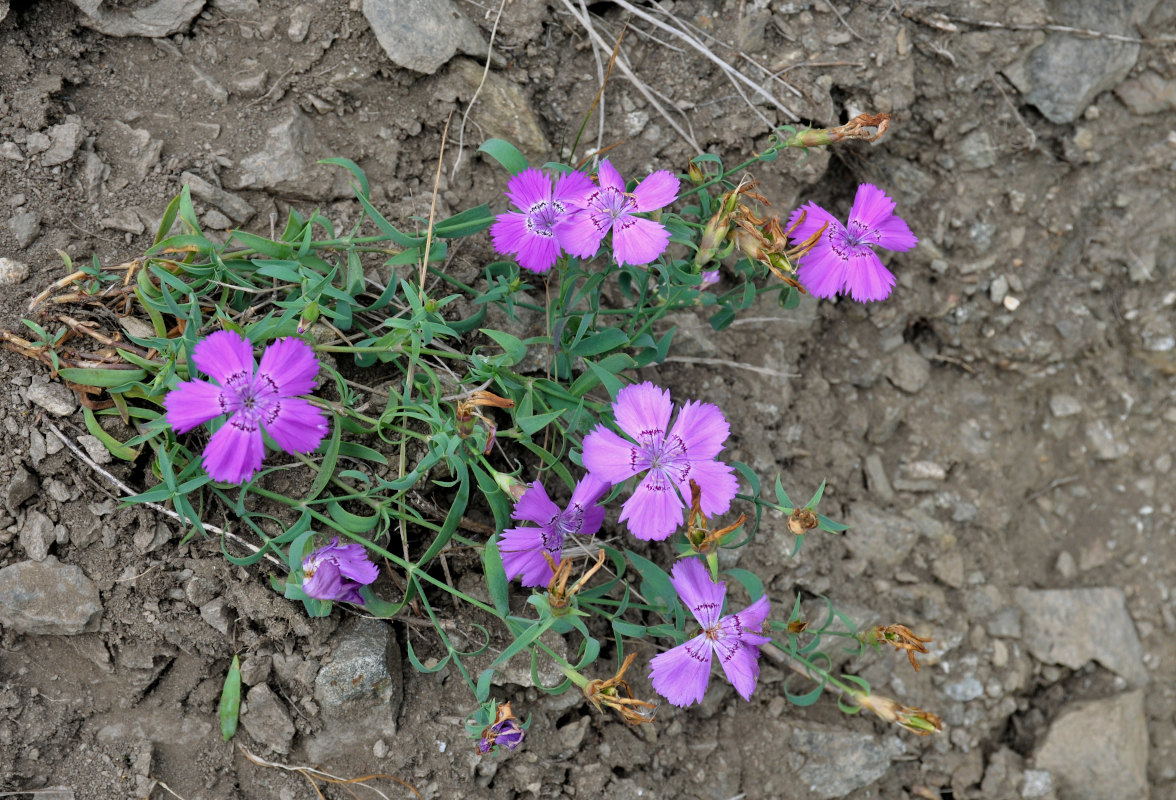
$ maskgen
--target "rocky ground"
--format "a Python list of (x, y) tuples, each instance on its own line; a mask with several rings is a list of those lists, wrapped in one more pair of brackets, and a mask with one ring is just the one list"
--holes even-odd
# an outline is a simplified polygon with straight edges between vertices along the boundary
[[(36, 364), (0, 350), (0, 431), (8, 457), (0, 466), (0, 789), (24, 797), (315, 798), (307, 777), (273, 766), (315, 764), (336, 775), (394, 774), (431, 798), (1047, 798), (1078, 800), (1176, 797), (1176, 520), (1169, 492), (1176, 441), (1176, 209), (1176, 6), (1155, 0), (943, 3), (669, 0), (636, 8), (685, 21), (720, 57), (775, 94), (751, 108), (716, 65), (611, 1), (587, 5), (609, 46), (628, 20), (622, 53), (683, 133), (619, 74), (605, 92), (603, 141), (625, 174), (684, 166), (695, 145), (734, 163), (765, 147), (770, 122), (838, 123), (863, 110), (893, 113), (892, 130), (878, 143), (784, 158), (754, 174), (780, 211), (811, 198), (844, 215), (860, 180), (885, 188), (922, 242), (890, 263), (900, 281), (890, 301), (868, 307), (806, 299), (793, 313), (763, 306), (716, 336), (702, 318), (680, 314), (677, 359), (646, 373), (680, 395), (718, 402), (735, 422), (730, 454), (803, 496), (827, 478), (826, 513), (852, 525), (844, 536), (812, 536), (796, 560), (782, 519), (769, 519), (741, 561), (764, 578), (774, 604), (826, 593), (859, 624), (905, 622), (935, 641), (920, 673), (891, 652), (846, 665), (881, 692), (942, 715), (946, 732), (924, 740), (836, 710), (832, 700), (799, 710), (781, 697), (787, 668), (769, 661), (750, 704), (716, 681), (700, 708), (660, 708), (658, 725), (635, 730), (595, 714), (573, 695), (545, 697), (522, 669), (495, 692), (534, 718), (527, 746), (506, 758), (479, 759), (460, 726), (471, 699), (455, 674), (418, 675), (400, 656), (406, 640), (428, 652), (422, 628), (339, 613), (316, 621), (269, 589), (265, 570), (230, 567), (215, 541), (178, 542), (179, 531), (152, 511), (118, 506), (119, 490), (78, 458), (71, 446), (138, 486), (144, 474), (112, 463), (82, 425), (75, 398)], [(392, 0), (326, 4), (280, 0), (185, 0), (0, 2), (0, 259), (0, 327), (18, 329), (27, 300), (64, 273), (59, 256), (114, 263), (143, 252), (168, 200), (188, 183), (206, 228), (266, 231), (291, 205), (354, 221), (347, 180), (315, 159), (348, 156), (368, 170), (376, 204), (394, 223), (427, 211), (442, 129), (453, 114), (438, 214), (501, 199), (501, 172), (470, 152), (484, 137), (507, 137), (540, 162), (573, 138), (597, 90), (597, 65), (585, 28), (561, 1)], [(257, 759), (220, 740), (215, 707), (231, 654), (241, 653), (246, 696), (239, 739)], [(458, 250), (452, 268), (474, 273), (491, 255), (486, 236)], [(478, 87), (491, 30), (495, 30), (491, 69), (460, 137), (456, 127)], [(377, 780), (389, 797), (411, 796), (391, 779)], [(634, 690), (652, 694), (640, 672)]]

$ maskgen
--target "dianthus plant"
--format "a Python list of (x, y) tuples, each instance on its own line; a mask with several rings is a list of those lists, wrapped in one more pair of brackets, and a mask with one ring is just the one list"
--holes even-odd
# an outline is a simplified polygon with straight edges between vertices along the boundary
[[(86, 427), (120, 459), (143, 464), (149, 485), (129, 501), (171, 504), (188, 535), (213, 533), (235, 565), (264, 564), (275, 589), (319, 616), (346, 602), (377, 618), (413, 617), (405, 632), (406, 657), (420, 671), (452, 668), (474, 695), (468, 722), (473, 751), (487, 756), (525, 746), (526, 724), (492, 694), (508, 661), (553, 662), (565, 679), (543, 690), (559, 694), (575, 685), (594, 709), (611, 709), (633, 725), (654, 721), (662, 698), (680, 708), (699, 702), (720, 671), (742, 699), (754, 700), (764, 652), (800, 679), (835, 692), (846, 712), (864, 708), (919, 734), (937, 729), (938, 717), (872, 694), (862, 679), (829, 672), (819, 648), (832, 638), (926, 654), (927, 631), (895, 622), (858, 633), (831, 606), (824, 622), (804, 619), (782, 575), (767, 584), (749, 568), (721, 568), (720, 549), (757, 545), (761, 523), (788, 528), (799, 548), (807, 534), (846, 530), (816, 511), (824, 486), (804, 505), (793, 503), (777, 477), (772, 499), (754, 470), (730, 458), (729, 441), (748, 435), (741, 421), (702, 394), (700, 382), (670, 390), (642, 377), (674, 352), (673, 312), (707, 314), (716, 335), (768, 294), (783, 308), (845, 293), (861, 302), (882, 300), (897, 282), (872, 249), (908, 250), (917, 240), (882, 187), (859, 186), (847, 225), (809, 202), (781, 222), (744, 171), (768, 164), (784, 147), (813, 147), (880, 135), (889, 121), (880, 114), (828, 130), (779, 129), (761, 155), (730, 170), (711, 154), (626, 181), (615, 165), (634, 155), (535, 169), (509, 144), (492, 139), (480, 149), (507, 169), (505, 198), (402, 232), (375, 207), (365, 173), (353, 162), (332, 158), (355, 178), (357, 225), (345, 232), (321, 215), (292, 212), (277, 236), (237, 230), (222, 244), (203, 234), (187, 187), (167, 209), (153, 246), (139, 258), (110, 268), (88, 267), (34, 303), (33, 342), (6, 331), (3, 342), (47, 364), (86, 395)], [(462, 254), (467, 263), (493, 248), (503, 257), (466, 281), (454, 276), (449, 242), (485, 236)], [(68, 307), (72, 328), (54, 328)], [(780, 313), (760, 303), (756, 316)]]

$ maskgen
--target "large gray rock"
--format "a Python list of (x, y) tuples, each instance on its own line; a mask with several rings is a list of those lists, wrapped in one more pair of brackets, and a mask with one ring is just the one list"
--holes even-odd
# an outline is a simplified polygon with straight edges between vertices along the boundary
[(882, 739), (871, 733), (860, 733), (834, 729), (812, 728), (794, 728), (787, 747), (789, 765), (795, 765), (796, 784), (809, 790), (800, 797), (828, 800), (841, 797), (876, 781), (889, 771), (891, 760), (904, 752), (905, 747), (897, 737), (892, 736)]
[(98, 590), (91, 580), (77, 566), (62, 564), (55, 558), (50, 556), (43, 562), (25, 561), (0, 569), (0, 626), (18, 633), (68, 635), (96, 630), (100, 622), (102, 609)]
[(351, 195), (346, 171), (315, 163), (317, 159), (332, 155), (317, 141), (311, 121), (297, 110), (292, 115), (269, 130), (265, 144), (259, 151), (241, 159), (237, 171), (226, 181), (232, 189), (271, 190), (282, 194), (321, 201)]
[(1149, 676), (1142, 661), (1142, 647), (1133, 622), (1125, 606), (1125, 595), (1120, 588), (1105, 587), (1086, 589), (1032, 591), (1018, 588), (1013, 598), (1022, 611), (1023, 639), (1030, 653), (1041, 662), (1079, 669), (1093, 660), (1120, 675), (1136, 687), (1148, 683)]
[(394, 737), (397, 729), (396, 721), (403, 697), (400, 650), (389, 624), (385, 621), (367, 618), (356, 618), (343, 629), (328, 661), (321, 667), (315, 680), (315, 698), (321, 709), (324, 728), (307, 743), (307, 753), (312, 761), (321, 762), (352, 752), (361, 745), (368, 746), (376, 739)]
[[(1075, 121), (1098, 94), (1114, 87), (1125, 78), (1135, 63), (1139, 52), (1139, 44), (1100, 38), (1084, 38), (1070, 33), (1054, 32), (1047, 35), (1043, 43), (1021, 59), (1006, 67), (1003, 72), (1024, 96), (1026, 101), (1034, 105), (1051, 121), (1063, 124)], [(1053, 23), (1081, 29), (1090, 29), (1117, 35), (1138, 36), (1137, 26), (1145, 22), (1158, 0), (1085, 0), (1081, 2), (1049, 0), (1046, 14)]]
[(266, 684), (252, 686), (246, 697), (245, 709), (241, 716), (242, 724), (251, 737), (278, 753), (285, 754), (289, 752), (295, 729), (290, 716), (282, 702)]
[(1048, 770), (1065, 800), (1148, 800), (1147, 760), (1149, 743), (1143, 692), (1136, 690), (1107, 699), (1074, 705), (1053, 722), (1036, 754), (1035, 761), (1039, 770)]
[(469, 117), (484, 138), (500, 138), (515, 144), (531, 163), (542, 163), (550, 157), (551, 150), (537, 118), (520, 86), (492, 70), (486, 74), (483, 82), (484, 66), (469, 59), (463, 58), (453, 60), (450, 70), (459, 83), (458, 94), (469, 101), (482, 86)]
[(364, 0), (363, 12), (385, 53), (398, 66), (420, 73), (433, 74), (457, 52), (486, 58), (488, 47), (478, 28), (460, 12), (453, 0)]
[(83, 24), (106, 35), (118, 37), (138, 36), (151, 37), (164, 37), (185, 30), (191, 21), (201, 10), (205, 4), (205, 0), (159, 0), (129, 4), (106, 2), (99, 0), (70, 0), (84, 13)]
[(56, 538), (54, 523), (43, 513), (35, 509), (29, 511), (20, 530), (19, 541), (27, 556), (33, 561), (42, 562), (47, 558), (51, 545), (55, 542)]

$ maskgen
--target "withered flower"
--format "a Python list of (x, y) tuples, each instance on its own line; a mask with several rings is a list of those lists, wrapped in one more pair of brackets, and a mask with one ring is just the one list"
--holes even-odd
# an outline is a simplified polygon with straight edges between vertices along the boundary
[(876, 626), (858, 634), (858, 638), (866, 644), (877, 647), (883, 644), (888, 644), (898, 649), (906, 651), (910, 662), (915, 671), (919, 671), (920, 667), (915, 654), (926, 654), (930, 651), (923, 644), (935, 640), (916, 636), (907, 626), (896, 624), (887, 626)]
[(816, 529), (819, 525), (819, 519), (816, 513), (810, 508), (796, 508), (788, 518), (787, 522), (787, 526), (790, 532), (798, 536), (802, 536), (811, 530)]
[(575, 594), (579, 592), (587, 581), (603, 566), (605, 559), (605, 553), (603, 549), (597, 551), (597, 561), (568, 590), (567, 586), (573, 563), (573, 559), (566, 559), (557, 564), (552, 556), (546, 551), (542, 551), (542, 555), (547, 561), (553, 572), (553, 576), (548, 586), (548, 603), (553, 612), (557, 614), (568, 607)]
[(604, 705), (616, 710), (626, 722), (633, 724), (652, 723), (655, 719), (656, 704), (641, 700), (635, 697), (629, 684), (622, 677), (636, 657), (636, 653), (630, 653), (625, 659), (617, 673), (613, 677), (606, 680), (593, 680), (583, 687), (583, 693), (590, 703), (599, 711), (603, 712)]
[(943, 720), (935, 714), (913, 707), (904, 706), (889, 698), (865, 693), (853, 693), (853, 698), (859, 706), (870, 711), (885, 721), (895, 723), (918, 735), (924, 736), (943, 731)]
[(481, 413), (478, 409), (484, 406), (507, 409), (514, 407), (514, 401), (500, 397), (490, 392), (483, 390), (478, 390), (473, 392), (465, 399), (458, 402), (456, 406), (456, 416), (458, 433), (463, 439), (473, 434), (475, 417), (487, 426), (489, 434), (484, 454), (488, 454), (492, 448), (495, 440), (496, 424)]
[(746, 522), (746, 515), (742, 514), (733, 524), (718, 530), (710, 531), (708, 527), (708, 521), (701, 509), (701, 500), (702, 490), (696, 481), (690, 478), (691, 496), (691, 506), (687, 519), (687, 538), (694, 550), (700, 554), (705, 555), (718, 547), (727, 535), (741, 527)]

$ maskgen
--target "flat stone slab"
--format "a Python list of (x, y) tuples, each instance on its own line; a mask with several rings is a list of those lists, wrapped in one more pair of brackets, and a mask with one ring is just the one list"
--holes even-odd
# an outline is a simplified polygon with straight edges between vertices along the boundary
[(25, 561), (0, 569), (0, 626), (18, 633), (33, 634), (71, 635), (96, 630), (101, 620), (102, 608), (97, 587), (77, 566), (60, 563), (56, 558), (49, 556), (43, 561)]

